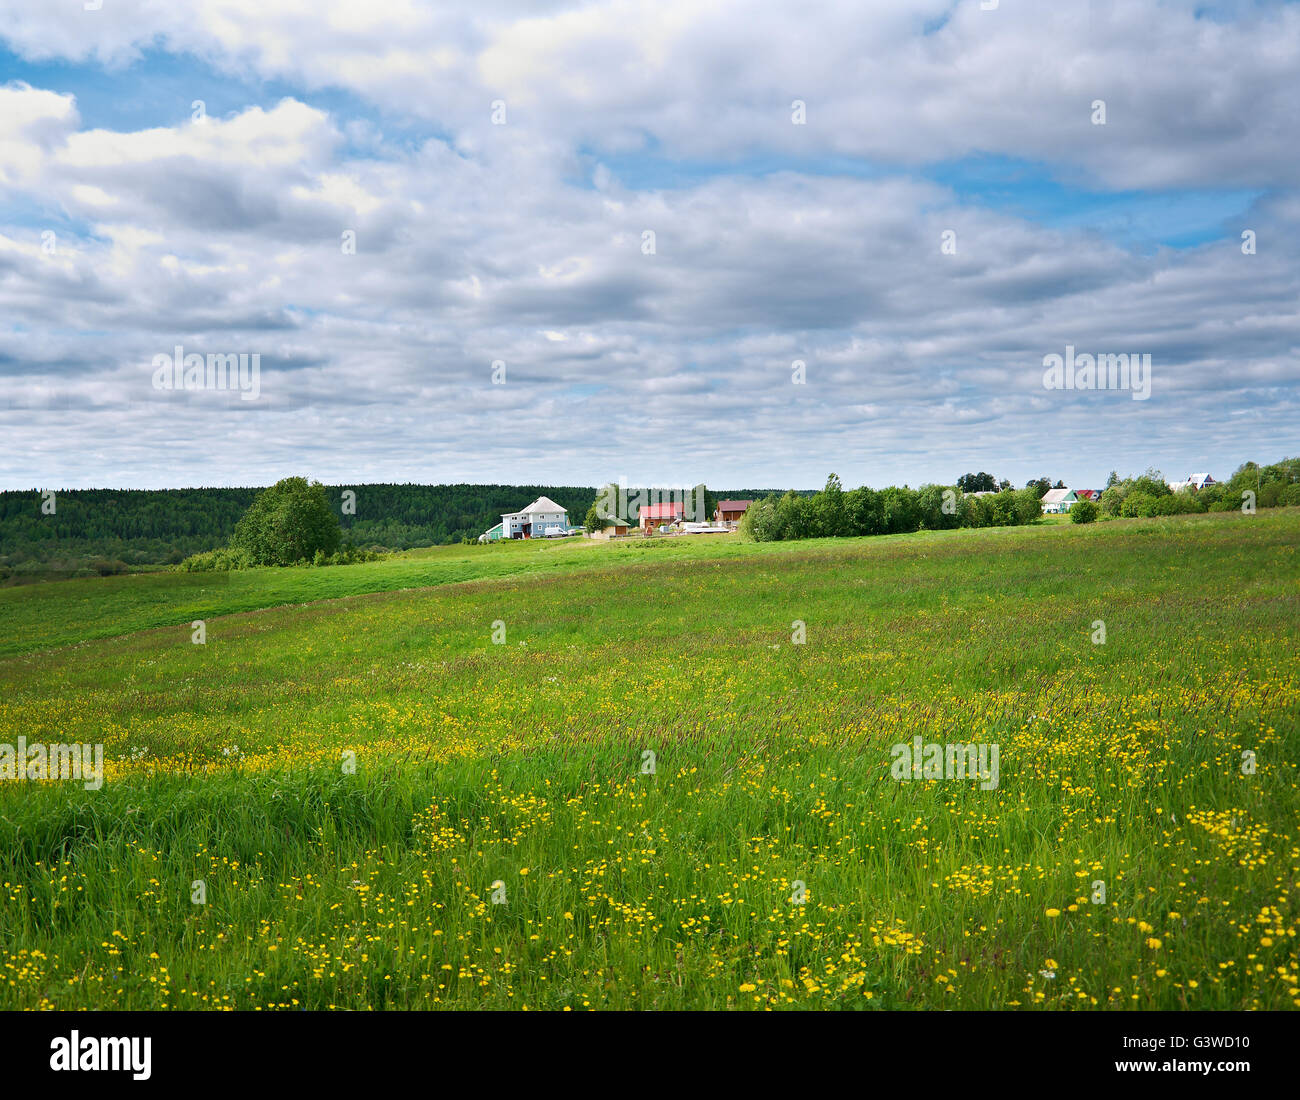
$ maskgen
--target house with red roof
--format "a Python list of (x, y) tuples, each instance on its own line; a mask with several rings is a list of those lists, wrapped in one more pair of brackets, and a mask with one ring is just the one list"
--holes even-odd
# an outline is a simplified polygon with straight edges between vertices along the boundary
[(639, 522), (645, 532), (661, 524), (669, 524), (684, 520), (685, 514), (685, 504), (681, 502), (667, 502), (642, 505), (639, 512)]

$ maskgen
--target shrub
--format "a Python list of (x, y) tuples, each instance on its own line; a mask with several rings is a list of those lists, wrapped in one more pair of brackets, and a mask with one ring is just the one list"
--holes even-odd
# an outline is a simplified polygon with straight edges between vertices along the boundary
[(176, 568), (180, 571), (189, 572), (224, 572), (247, 568), (255, 564), (244, 550), (222, 548), (215, 550), (196, 554), (184, 559)]
[(1145, 493), (1134, 492), (1126, 496), (1120, 509), (1120, 515), (1126, 517), (1139, 517), (1148, 518), (1154, 515), (1155, 498)]
[(1072, 523), (1079, 524), (1087, 524), (1095, 521), (1099, 513), (1099, 506), (1091, 500), (1084, 499), (1077, 502), (1070, 508), (1070, 518)]
[(1181, 511), (1177, 497), (1172, 494), (1155, 499), (1151, 509), (1151, 514), (1157, 516), (1169, 516), (1177, 514)]
[(1278, 506), (1281, 502), (1283, 494), (1288, 486), (1275, 481), (1262, 484), (1257, 492), (1257, 507), (1269, 508)]
[(1198, 505), (1198, 510), (1205, 511), (1212, 510), (1214, 505), (1220, 503), (1225, 499), (1226, 487), (1220, 483), (1216, 483), (1201, 490), (1195, 495)]

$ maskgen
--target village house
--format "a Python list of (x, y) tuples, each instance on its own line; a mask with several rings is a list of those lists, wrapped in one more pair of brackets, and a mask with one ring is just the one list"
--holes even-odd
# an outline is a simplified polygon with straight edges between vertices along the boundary
[(716, 522), (732, 527), (736, 526), (746, 511), (755, 502), (752, 500), (723, 500), (718, 503), (714, 517)]
[(1188, 488), (1193, 493), (1217, 483), (1208, 472), (1191, 474), (1186, 480), (1177, 482), (1167, 482), (1172, 491), (1177, 492), (1184, 488)]
[(519, 512), (502, 515), (502, 522), (479, 537), (480, 542), (494, 541), (500, 539), (523, 539), (564, 536), (573, 533), (566, 510), (543, 495)]
[(640, 509), (638, 521), (643, 530), (647, 532), (658, 525), (666, 524), (670, 525), (684, 520), (685, 512), (685, 505), (681, 502), (666, 502), (643, 505)]
[(1048, 490), (1041, 500), (1041, 506), (1043, 514), (1059, 514), (1068, 512), (1074, 503), (1080, 499), (1074, 490), (1066, 488), (1057, 488)]

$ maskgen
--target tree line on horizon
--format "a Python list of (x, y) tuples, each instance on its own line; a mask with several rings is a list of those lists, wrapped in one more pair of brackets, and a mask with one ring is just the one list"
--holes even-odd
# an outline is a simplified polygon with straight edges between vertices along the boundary
[(1035, 484), (1022, 490), (1007, 488), (982, 497), (963, 492), (955, 485), (926, 484), (917, 489), (893, 486), (878, 490), (866, 487), (846, 491), (837, 475), (831, 473), (823, 490), (809, 497), (790, 493), (769, 496), (750, 505), (739, 525), (740, 534), (760, 542), (827, 537), (854, 537), (967, 527), (1011, 526), (1032, 523), (1041, 513), (1042, 490)]
[(1112, 471), (1098, 503), (1100, 515), (1108, 517), (1150, 517), (1164, 515), (1237, 511), (1249, 504), (1256, 508), (1300, 505), (1300, 458), (1285, 458), (1276, 463), (1262, 466), (1252, 461), (1244, 462), (1228, 479), (1195, 491), (1186, 486), (1174, 491), (1159, 470), (1149, 469), (1142, 475), (1121, 479)]
[[(195, 555), (230, 547), (237, 527), (264, 489), (212, 488), (150, 490), (87, 489), (59, 491), (48, 514), (40, 490), (0, 490), (0, 583), (54, 576), (103, 575), (182, 562)], [(706, 490), (710, 512), (720, 497), (757, 500), (742, 522), (742, 531), (758, 541), (827, 536), (888, 534), (923, 529), (1002, 526), (1033, 522), (1041, 512), (1041, 496), (1064, 483), (1040, 476), (1019, 490), (983, 471), (961, 475), (954, 485), (845, 490), (834, 474), (821, 491)], [(327, 558), (347, 546), (371, 552), (470, 541), (499, 521), (500, 515), (545, 494), (569, 511), (571, 522), (578, 523), (598, 490), (587, 486), (364, 484), (319, 487), (339, 526), (340, 542), (324, 552)], [(1253, 507), (1300, 506), (1300, 457), (1269, 464), (1243, 463), (1229, 479), (1196, 491), (1171, 489), (1157, 469), (1124, 479), (1112, 472), (1095, 510), (1101, 518), (1138, 517), (1241, 509), (1248, 493)], [(345, 490), (355, 494), (354, 511), (345, 504)], [(1093, 509), (1083, 509), (1075, 519), (1084, 519)]]
[[(174, 489), (64, 489), (54, 493), (52, 513), (44, 511), (41, 490), (0, 490), (0, 583), (52, 577), (106, 575), (165, 565), (178, 565), (196, 555), (229, 549), (237, 525), (264, 489), (259, 487), (202, 487)], [(580, 523), (597, 487), (491, 484), (359, 483), (324, 487), (326, 498), (338, 519), (343, 544), (366, 550), (398, 550), (471, 541), (500, 521), (500, 515), (523, 507), (544, 494), (568, 510), (572, 522)], [(344, 491), (355, 493), (355, 511), (346, 510)], [(736, 490), (723, 495), (741, 495), (752, 491)]]
[[(257, 487), (174, 489), (86, 489), (57, 491), (52, 515), (42, 511), (42, 493), (37, 489), (0, 491), (0, 581), (29, 577), (104, 575), (145, 567), (178, 564), (190, 556), (227, 547), (238, 523), (264, 488)], [(344, 539), (364, 548), (393, 550), (457, 543), (475, 537), (500, 520), (500, 515), (546, 494), (575, 514), (596, 492), (594, 487), (512, 485), (356, 483), (325, 487), (326, 496), (339, 521)], [(344, 510), (343, 491), (355, 492), (355, 514)]]
[[(759, 542), (824, 537), (852, 537), (971, 527), (1011, 526), (1032, 523), (1041, 516), (1041, 499), (1050, 488), (1066, 488), (1063, 482), (1042, 477), (1029, 481), (1023, 489), (1014, 489), (1009, 481), (984, 472), (962, 475), (954, 485), (844, 489), (838, 477), (832, 473), (822, 491), (810, 496), (791, 493), (769, 495), (750, 507), (740, 522), (740, 533)], [(1158, 470), (1148, 469), (1143, 475), (1122, 479), (1113, 471), (1097, 503), (1082, 502), (1071, 509), (1073, 520), (1086, 523), (1097, 517), (1124, 518), (1241, 510), (1248, 502), (1252, 507), (1300, 506), (1300, 458), (1289, 458), (1267, 466), (1244, 462), (1229, 479), (1195, 491), (1186, 486), (1174, 491)]]

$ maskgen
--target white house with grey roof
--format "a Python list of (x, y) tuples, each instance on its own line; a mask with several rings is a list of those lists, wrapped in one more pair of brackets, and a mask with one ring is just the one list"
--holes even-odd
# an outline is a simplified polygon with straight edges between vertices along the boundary
[(1073, 490), (1066, 488), (1056, 488), (1048, 490), (1041, 500), (1041, 509), (1044, 514), (1058, 514), (1068, 512), (1072, 506), (1078, 499)]
[(519, 512), (502, 514), (502, 522), (478, 538), (480, 542), (508, 539), (557, 537), (573, 533), (566, 510), (547, 497), (543, 495)]

